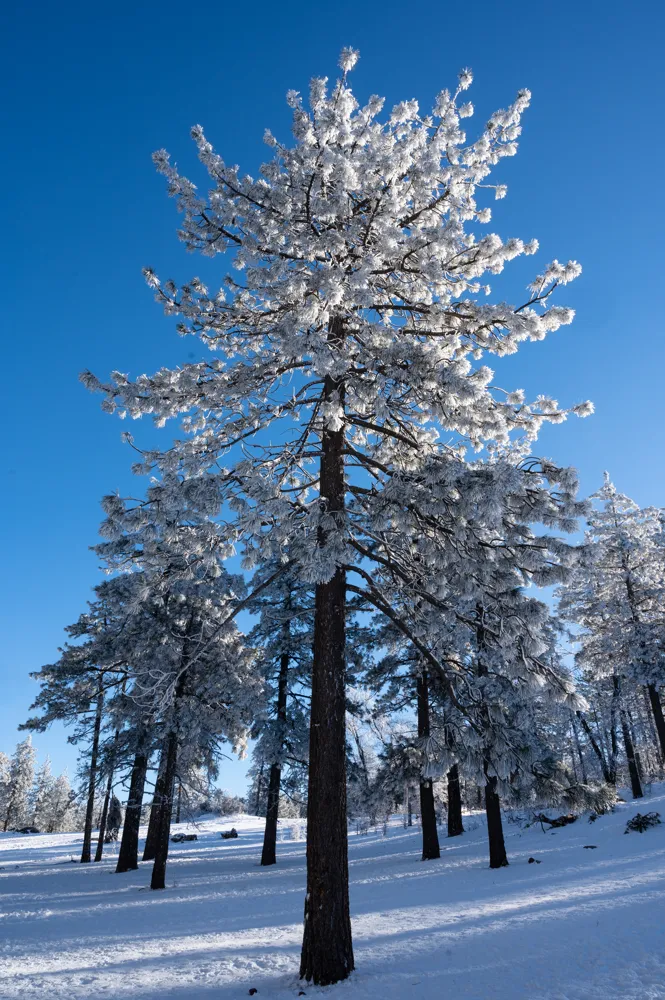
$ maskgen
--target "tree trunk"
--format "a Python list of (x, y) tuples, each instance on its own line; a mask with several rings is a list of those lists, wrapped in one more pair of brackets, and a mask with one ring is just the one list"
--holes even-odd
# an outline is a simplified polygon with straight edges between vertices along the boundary
[(142, 859), (144, 861), (154, 861), (156, 854), (157, 842), (159, 833), (160, 813), (161, 803), (165, 788), (164, 780), (167, 754), (167, 749), (165, 744), (160, 752), (160, 759), (153, 797)]
[(281, 783), (281, 764), (274, 764), (270, 767), (266, 814), (266, 820), (260, 866), (268, 866), (276, 863), (276, 849), (278, 822), (280, 787)]
[(594, 737), (588, 722), (581, 712), (577, 711), (577, 716), (599, 761), (604, 779), (606, 783), (616, 783), (616, 775), (613, 782), (612, 777), (604, 755), (598, 743)]
[[(307, 817), (307, 887), (304, 912), (304, 933), (299, 976), (318, 985), (328, 985), (348, 977), (354, 967), (348, 892), (348, 855), (346, 801), (345, 690), (345, 619), (346, 575), (344, 569), (338, 567), (331, 579), (316, 586), (315, 598)], [(344, 474), (344, 430), (332, 431), (324, 426), (321, 439), (320, 488), (322, 516), (335, 518), (337, 533), (344, 530), (345, 479)], [(324, 400), (343, 402), (343, 385), (327, 374), (324, 385)], [(329, 338), (333, 348), (342, 349), (343, 321), (336, 319), (330, 323)], [(325, 548), (328, 531), (320, 526), (318, 544)]]
[(575, 721), (575, 716), (571, 714), (571, 724), (575, 746), (580, 764), (583, 784), (587, 784), (588, 780), (585, 763), (582, 751), (577, 727)]
[(633, 799), (644, 797), (640, 779), (633, 742), (630, 732), (628, 722), (625, 711), (621, 710), (621, 724), (624, 743), (629, 771)]
[(497, 777), (488, 777), (485, 789), (485, 803), (489, 842), (490, 868), (500, 868), (508, 865), (503, 833), (499, 794), (497, 790)]
[(103, 689), (103, 673), (100, 673), (91, 751), (86, 811), (84, 825), (84, 833), (81, 857), (81, 863), (91, 863), (91, 845), (95, 795), (97, 776), (97, 766), (104, 698)]
[[(437, 829), (432, 779), (420, 776), (420, 800), (422, 835), (422, 860), (431, 860), (440, 858), (440, 850)], [(423, 667), (417, 679), (417, 719), (419, 740), (425, 741), (430, 736), (429, 697), (427, 670)]]
[(454, 764), (448, 771), (448, 837), (453, 837), (464, 833), (462, 814), (462, 805), (458, 765)]
[(255, 801), (255, 815), (258, 816), (260, 815), (260, 805), (262, 790), (262, 782), (264, 767), (264, 762), (262, 762), (259, 772), (257, 776), (257, 785)]
[(99, 862), (102, 860), (104, 840), (109, 806), (112, 788), (113, 776), (113, 771), (110, 771), (107, 782), (102, 812), (99, 825), (98, 836), (94, 861)]
[(170, 732), (167, 740), (163, 790), (160, 798), (158, 815), (159, 819), (155, 855), (151, 880), (151, 889), (156, 890), (165, 888), (166, 865), (168, 856), (170, 830), (177, 761), (178, 739), (177, 731), (174, 727)]
[(182, 789), (182, 782), (180, 779), (178, 782), (178, 793), (177, 797), (176, 818), (175, 820), (176, 824), (180, 824), (181, 820), (181, 811)]
[(148, 762), (148, 757), (144, 748), (146, 739), (142, 738), (136, 753), (133, 765), (123, 827), (121, 842), (116, 870), (116, 874), (138, 869), (138, 847), (142, 802)]
[[(625, 711), (630, 736), (634, 750), (634, 757), (638, 775), (641, 784), (644, 785), (645, 779), (645, 773), (642, 762), (640, 752), (636, 749), (638, 744), (637, 732), (632, 712), (627, 707)], [(638, 707), (636, 701), (633, 707)]]
[[(261, 861), (261, 866), (268, 866), (276, 863), (276, 850), (280, 787), (281, 783), (281, 764), (278, 760), (272, 764), (270, 772), (266, 816), (266, 820)], [(279, 745), (280, 754), (283, 745), (287, 698), (288, 682), (289, 654), (288, 649), (281, 653), (278, 681), (277, 704), (277, 717), (280, 734)]]
[[(275, 761), (270, 768), (270, 780), (268, 784), (268, 802), (266, 810), (266, 824), (263, 836), (263, 850), (261, 854), (261, 865), (274, 865), (277, 861), (277, 821), (279, 817), (279, 793), (282, 777), (282, 766), (279, 761)], [(284, 737), (284, 727), (286, 723), (286, 699), (288, 687), (289, 671), (289, 655), (288, 650), (282, 652), (279, 663), (279, 677), (277, 683), (277, 720), (280, 731), (279, 750), (281, 754)]]
[(655, 684), (648, 684), (647, 689), (648, 693), (659, 742), (661, 755), (665, 762), (665, 720), (660, 696), (657, 688)]
[(614, 672), (613, 679), (613, 694), (610, 706), (610, 738), (611, 752), (610, 767), (611, 783), (615, 785), (617, 784), (618, 754), (617, 717), (619, 708), (620, 686), (620, 681), (618, 675)]

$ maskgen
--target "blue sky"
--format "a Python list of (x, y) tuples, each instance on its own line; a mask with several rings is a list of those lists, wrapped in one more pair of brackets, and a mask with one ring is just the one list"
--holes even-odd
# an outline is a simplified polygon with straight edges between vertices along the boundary
[[(77, 619), (98, 577), (96, 559), (87, 547), (95, 541), (103, 493), (142, 489), (129, 472), (131, 454), (120, 438), (122, 428), (76, 380), (83, 367), (104, 377), (113, 368), (136, 374), (203, 355), (197, 342), (180, 339), (142, 282), (143, 264), (182, 281), (204, 268), (186, 255), (175, 236), (177, 215), (149, 158), (162, 145), (200, 181), (188, 128), (199, 121), (222, 155), (252, 173), (268, 154), (261, 141), (265, 126), (287, 138), (290, 118), (283, 97), (289, 87), (305, 91), (311, 75), (335, 75), (339, 49), (350, 44), (362, 52), (351, 82), (361, 100), (376, 91), (392, 103), (415, 96), (424, 108), (464, 65), (474, 68), (473, 100), (479, 125), (525, 86), (534, 92), (517, 158), (502, 161), (496, 180), (509, 184), (508, 198), (494, 205), (492, 228), (501, 234), (540, 239), (540, 254), (510, 267), (508, 293), (517, 300), (534, 271), (553, 258), (580, 260), (584, 275), (557, 300), (577, 309), (576, 322), (502, 364), (502, 384), (552, 395), (567, 404), (591, 397), (597, 415), (545, 430), (537, 451), (579, 469), (584, 495), (599, 487), (606, 467), (619, 487), (642, 504), (664, 504), (663, 261), (664, 196), (662, 187), (665, 9), (661, 2), (563, 1), (555, 5), (478, 0), (472, 5), (420, 2), (255, 3), (251, 6), (204, 2), (151, 4), (138, 0), (130, 4), (16, 3), (2, 15), (0, 74), (6, 96), (0, 113), (4, 148), (0, 169), (3, 197), (4, 440), (3, 539), (0, 749), (11, 750), (37, 688), (27, 673), (55, 657), (65, 624)], [(41, 756), (50, 752), (55, 766), (74, 770), (75, 752), (59, 728), (34, 739)], [(244, 765), (229, 764), (219, 780), (234, 791), (245, 790)], [(154, 434), (146, 424), (131, 427), (139, 442)]]

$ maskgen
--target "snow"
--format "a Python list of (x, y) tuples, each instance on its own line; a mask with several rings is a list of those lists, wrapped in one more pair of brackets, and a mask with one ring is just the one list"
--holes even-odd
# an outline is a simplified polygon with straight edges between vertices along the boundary
[[(620, 804), (614, 813), (589, 824), (585, 816), (567, 828), (544, 834), (539, 825), (524, 830), (511, 821), (504, 824), (511, 867), (492, 872), (487, 868), (485, 831), (482, 815), (466, 816), (467, 834), (449, 841), (442, 835), (442, 858), (435, 862), (420, 862), (418, 827), (407, 831), (395, 822), (384, 839), (380, 832), (350, 837), (351, 902), (357, 970), (349, 981), (322, 990), (303, 985), (297, 980), (305, 879), (304, 841), (289, 841), (290, 821), (284, 821), (276, 868), (261, 869), (258, 864), (263, 821), (252, 817), (213, 818), (177, 829), (198, 834), (198, 841), (172, 846), (165, 892), (149, 892), (150, 864), (133, 873), (115, 876), (113, 853), (97, 866), (73, 864), (80, 850), (80, 834), (0, 835), (0, 996), (5, 1000), (17, 998), (144, 1000), (173, 997), (182, 1000), (232, 1000), (255, 988), (258, 999), (324, 996), (341, 1000), (457, 997), (485, 1000), (591, 1000), (665, 998), (665, 824), (643, 834), (623, 834), (626, 821), (638, 811), (659, 810), (665, 820), (665, 785), (658, 785), (645, 800)], [(236, 826), (238, 840), (222, 841), (218, 832)], [(542, 864), (527, 864), (531, 855)]]

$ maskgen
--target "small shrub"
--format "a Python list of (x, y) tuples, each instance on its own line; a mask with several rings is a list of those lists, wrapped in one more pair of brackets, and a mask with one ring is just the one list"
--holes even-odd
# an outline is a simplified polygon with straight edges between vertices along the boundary
[(661, 824), (660, 814), (657, 811), (644, 814), (637, 813), (631, 819), (627, 821), (624, 833), (635, 832), (643, 833), (648, 829), (657, 825)]

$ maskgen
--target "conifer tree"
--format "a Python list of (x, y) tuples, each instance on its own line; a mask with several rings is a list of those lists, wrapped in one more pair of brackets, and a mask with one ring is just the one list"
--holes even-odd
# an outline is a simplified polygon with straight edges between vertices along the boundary
[[(455, 445), (504, 449), (513, 431), (532, 441), (544, 420), (561, 421), (567, 414), (545, 396), (532, 402), (494, 386), (491, 368), (472, 363), (486, 353), (510, 354), (525, 340), (538, 340), (573, 318), (571, 310), (549, 304), (552, 290), (579, 275), (577, 263), (546, 265), (531, 287), (526, 301), (515, 307), (488, 299), (487, 277), (501, 272), (508, 260), (537, 250), (537, 243), (480, 234), (492, 217), (482, 189), (489, 186), (498, 199), (506, 193), (504, 184), (487, 185), (488, 174), (504, 156), (513, 156), (529, 94), (523, 90), (511, 106), (493, 115), (476, 140), (468, 140), (460, 122), (474, 111), (462, 95), (472, 81), (466, 69), (455, 92), (442, 91), (430, 114), (421, 114), (416, 100), (403, 101), (380, 121), (383, 102), (375, 96), (360, 108), (346, 82), (358, 54), (347, 48), (341, 57), (342, 76), (330, 92), (325, 79), (311, 81), (308, 112), (298, 92), (289, 93), (295, 143), (288, 147), (266, 132), (273, 157), (255, 177), (244, 176), (217, 155), (198, 125), (192, 134), (214, 185), (208, 199), (178, 173), (163, 150), (155, 157), (184, 216), (179, 234), (188, 247), (210, 257), (231, 249), (237, 274), (211, 293), (197, 277), (179, 289), (147, 270), (146, 277), (169, 314), (182, 315), (181, 332), (198, 334), (217, 354), (212, 360), (131, 380), (117, 372), (107, 386), (85, 373), (86, 384), (106, 392), (106, 408), (137, 416), (151, 413), (159, 423), (181, 414), (188, 434), (165, 454), (145, 454), (141, 469), (169, 475), (176, 466), (209, 498), (212, 485), (232, 518), (224, 521), (228, 541), (243, 544), (247, 565), (280, 557), (286, 545), (302, 579), (315, 587), (307, 852), (308, 873), (301, 976), (322, 985), (346, 978), (354, 967), (348, 900), (345, 750), (345, 653), (347, 576), (360, 573), (386, 514), (386, 493), (399, 511), (410, 505), (401, 476), (448, 452), (450, 434)], [(575, 411), (584, 416), (591, 408), (583, 403)]]
[[(603, 487), (591, 497), (593, 506), (589, 514), (583, 559), (573, 577), (559, 592), (561, 614), (578, 627), (575, 637), (579, 644), (576, 661), (587, 682), (597, 685), (609, 684), (609, 756), (603, 768), (609, 781), (616, 782), (617, 728), (620, 729), (634, 797), (642, 797), (641, 779), (627, 711), (626, 689), (632, 682), (645, 685), (661, 750), (665, 756), (665, 726), (659, 689), (665, 678), (662, 611), (665, 600), (665, 564), (660, 546), (662, 528), (660, 512), (652, 508), (641, 509), (633, 500), (619, 493), (606, 472)], [(589, 735), (590, 728), (584, 719), (585, 732)], [(597, 752), (603, 764), (603, 754), (598, 747)]]
[(24, 740), (17, 745), (9, 764), (5, 809), (3, 820), (3, 830), (18, 828), (29, 823), (31, 819), (31, 799), (34, 781), (35, 763), (36, 754), (32, 744), (32, 738), (29, 734)]

